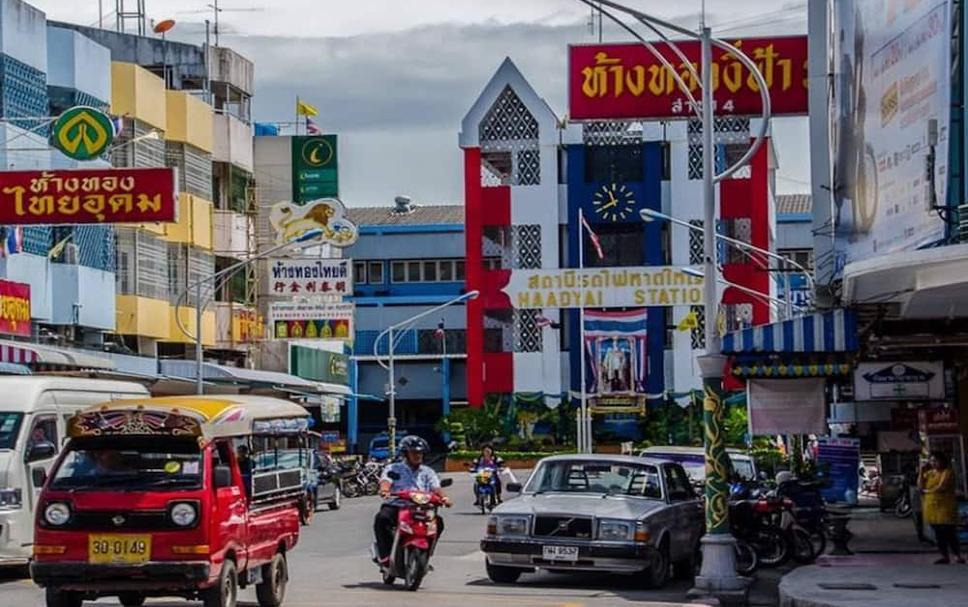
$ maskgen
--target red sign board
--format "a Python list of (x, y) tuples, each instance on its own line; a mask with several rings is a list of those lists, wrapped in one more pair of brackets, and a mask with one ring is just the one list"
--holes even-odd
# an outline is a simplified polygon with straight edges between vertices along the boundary
[(938, 408), (936, 409), (923, 409), (919, 410), (919, 419), (921, 431), (928, 435), (960, 434), (957, 410), (949, 408)]
[(31, 336), (31, 310), (30, 285), (6, 280), (0, 280), (0, 333), (10, 335)]
[(71, 224), (173, 222), (176, 218), (175, 170), (168, 168), (155, 168), (139, 169), (115, 168), (111, 169), (79, 170), (26, 171), (0, 172), (0, 224)]
[[(688, 118), (695, 116), (688, 99), (669, 70), (642, 43), (582, 45), (570, 47), (569, 68), (570, 119), (575, 120), (652, 119)], [(730, 44), (740, 49), (757, 64), (769, 88), (773, 115), (800, 115), (808, 112), (807, 73), (807, 36), (730, 40)], [(714, 47), (712, 74), (716, 115), (758, 115), (763, 108), (759, 88), (751, 73), (739, 61), (733, 53)], [(702, 101), (699, 83), (690, 73), (687, 66), (666, 43), (652, 43), (656, 50), (666, 59), (690, 90), (697, 102)], [(701, 76), (701, 50), (699, 41), (682, 41), (675, 44)]]

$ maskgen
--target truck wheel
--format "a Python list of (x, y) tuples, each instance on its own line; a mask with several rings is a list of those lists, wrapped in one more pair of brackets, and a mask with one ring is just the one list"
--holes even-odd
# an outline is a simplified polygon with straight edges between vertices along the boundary
[(119, 595), (119, 602), (125, 607), (141, 607), (147, 598), (145, 596), (135, 592), (126, 592)]
[(80, 595), (72, 592), (63, 591), (53, 588), (48, 587), (45, 592), (46, 607), (81, 607), (83, 601)]
[(493, 582), (500, 584), (512, 584), (518, 581), (523, 571), (517, 568), (497, 566), (486, 561), (486, 571), (489, 579)]
[(335, 486), (334, 494), (332, 500), (328, 505), (329, 510), (339, 510), (341, 506), (342, 491), (339, 485)]
[(256, 595), (260, 607), (280, 607), (284, 600), (288, 578), (287, 563), (284, 554), (277, 553), (269, 564), (262, 566), (262, 583), (256, 585)]
[(227, 559), (223, 564), (218, 583), (215, 587), (208, 589), (203, 592), (202, 596), (204, 603), (204, 607), (236, 607), (238, 591), (238, 582), (237, 571), (235, 563)]

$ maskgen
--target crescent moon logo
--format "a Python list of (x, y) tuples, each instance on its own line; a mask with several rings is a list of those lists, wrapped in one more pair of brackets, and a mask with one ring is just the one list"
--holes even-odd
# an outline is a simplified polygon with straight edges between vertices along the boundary
[(308, 141), (303, 145), (302, 154), (304, 161), (311, 166), (316, 167), (322, 167), (330, 163), (333, 157), (333, 149), (329, 141), (322, 139), (313, 139)]

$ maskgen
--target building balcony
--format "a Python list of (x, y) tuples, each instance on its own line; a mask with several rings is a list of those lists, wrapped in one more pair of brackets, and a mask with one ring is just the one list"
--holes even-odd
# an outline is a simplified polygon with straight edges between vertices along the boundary
[(236, 257), (248, 256), (250, 250), (250, 246), (255, 244), (250, 241), (250, 222), (247, 216), (233, 211), (221, 210), (214, 210), (213, 215), (213, 235), (214, 253), (219, 256)]
[(214, 114), (213, 121), (214, 140), (212, 153), (214, 161), (234, 164), (250, 173), (254, 171), (253, 154), (253, 131), (250, 125), (229, 114)]
[[(162, 340), (168, 342), (193, 344), (196, 333), (196, 311), (194, 307), (182, 306), (177, 307), (169, 306), (168, 311), (168, 333)], [(204, 310), (202, 316), (202, 344), (207, 347), (213, 347), (216, 342), (216, 314), (214, 310)]]
[(52, 307), (51, 323), (58, 325), (74, 325), (109, 331), (114, 331), (116, 320), (116, 301), (115, 296), (116, 282), (115, 273), (84, 266), (56, 263), (51, 265)]
[(215, 347), (221, 349), (240, 350), (264, 338), (265, 326), (256, 309), (252, 307), (230, 302), (216, 302), (211, 305), (214, 309), (216, 322)]
[(167, 340), (170, 333), (169, 317), (171, 308), (168, 301), (132, 295), (118, 295), (116, 299), (116, 332), (123, 335), (135, 335), (160, 340)]
[(167, 103), (164, 80), (133, 63), (113, 62), (111, 72), (111, 106), (110, 110), (113, 115), (125, 116), (138, 119), (159, 130), (167, 131)]
[(251, 96), (254, 91), (254, 64), (246, 58), (229, 48), (216, 46), (208, 46), (208, 53), (209, 75), (211, 82), (227, 84)]
[(183, 192), (178, 195), (178, 222), (165, 224), (164, 233), (164, 241), (188, 244), (207, 250), (211, 250), (213, 246), (213, 203), (196, 196)]
[(172, 141), (191, 145), (205, 152), (212, 153), (213, 149), (213, 116), (211, 106), (186, 92), (167, 90), (166, 94), (167, 126), (165, 137), (167, 141)]

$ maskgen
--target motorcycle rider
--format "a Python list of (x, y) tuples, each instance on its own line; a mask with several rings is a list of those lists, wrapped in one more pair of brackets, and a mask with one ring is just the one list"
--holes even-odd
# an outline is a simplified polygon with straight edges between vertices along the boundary
[[(451, 502), (442, 490), (439, 478), (432, 468), (423, 464), (425, 454), (429, 452), (429, 444), (422, 438), (415, 435), (409, 435), (401, 440), (399, 449), (403, 456), (401, 460), (386, 466), (380, 480), (379, 496), (385, 500), (393, 493), (408, 490), (422, 491), (435, 494), (441, 497), (446, 507), (450, 507)], [(377, 547), (379, 564), (383, 565), (388, 562), (393, 543), (395, 529), (401, 504), (395, 499), (383, 503), (374, 520), (374, 531)], [(445, 527), (442, 518), (437, 518), (438, 540)], [(390, 477), (391, 472), (395, 473), (396, 479)]]
[[(492, 444), (486, 442), (481, 449), (481, 454), (475, 461), (471, 469), (472, 473), (485, 468), (490, 468), (494, 470), (495, 474), (494, 478), (495, 482), (495, 496), (498, 503), (502, 503), (502, 482), (500, 474), (505, 468), (505, 463), (496, 453)], [(481, 498), (478, 496), (475, 487), (475, 506)]]

